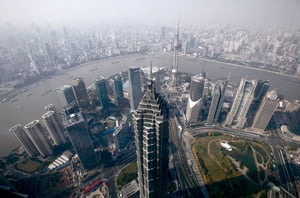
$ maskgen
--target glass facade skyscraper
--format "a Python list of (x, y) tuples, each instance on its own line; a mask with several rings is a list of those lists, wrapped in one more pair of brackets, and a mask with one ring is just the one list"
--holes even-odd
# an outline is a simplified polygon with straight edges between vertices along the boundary
[(64, 119), (64, 125), (67, 131), (70, 140), (74, 149), (77, 154), (81, 164), (82, 168), (86, 171), (92, 170), (96, 167), (98, 163), (98, 159), (95, 152), (93, 147), (91, 138), (88, 129), (87, 125), (81, 113), (74, 113)]
[(71, 86), (67, 85), (63, 85), (63, 86), (58, 88), (56, 91), (57, 94), (59, 99), (62, 106), (65, 106), (74, 102), (75, 102), (75, 98), (73, 90)]
[(96, 93), (100, 102), (102, 107), (106, 107), (109, 103), (108, 93), (107, 90), (106, 85), (106, 81), (103, 77), (96, 79), (95, 85)]
[(245, 125), (247, 118), (247, 114), (254, 97), (255, 90), (257, 83), (257, 81), (253, 80), (247, 80), (243, 78), (242, 78), (239, 86), (234, 100), (230, 111), (227, 116), (225, 124), (228, 126), (233, 126), (239, 128), (243, 128)]
[(169, 128), (168, 117), (169, 119), (169, 111), (167, 102), (157, 93), (153, 81), (145, 93), (134, 115), (134, 129), (136, 141), (137, 153), (138, 178), (140, 190), (140, 198), (160, 198), (167, 197), (166, 189), (168, 178), (168, 150)]
[(121, 106), (119, 105), (121, 104), (124, 97), (123, 92), (123, 85), (122, 78), (121, 74), (117, 74), (119, 75), (116, 75), (113, 81), (113, 92), (115, 101), (115, 105), (117, 106)]
[(129, 78), (129, 94), (131, 110), (136, 110), (140, 101), (141, 101), (142, 95), (142, 87), (141, 76), (141, 72), (140, 68), (134, 67), (133, 67), (129, 69), (129, 74), (128, 72)]
[(87, 109), (90, 105), (89, 99), (85, 84), (82, 78), (76, 78), (72, 80), (73, 90), (75, 95), (76, 101), (80, 109), (83, 110)]

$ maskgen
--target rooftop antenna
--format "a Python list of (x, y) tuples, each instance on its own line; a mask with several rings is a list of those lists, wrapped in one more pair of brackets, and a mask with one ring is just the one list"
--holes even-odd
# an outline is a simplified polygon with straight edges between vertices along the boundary
[(152, 61), (150, 61), (150, 71), (149, 72), (150, 76), (148, 77), (150, 77), (150, 81), (152, 81), (152, 68), (153, 70), (152, 65)]
[(178, 53), (181, 47), (181, 43), (179, 43), (179, 19), (178, 17), (177, 29), (176, 38), (176, 42), (174, 44), (174, 58), (172, 68), (172, 70), (174, 70), (178, 71)]

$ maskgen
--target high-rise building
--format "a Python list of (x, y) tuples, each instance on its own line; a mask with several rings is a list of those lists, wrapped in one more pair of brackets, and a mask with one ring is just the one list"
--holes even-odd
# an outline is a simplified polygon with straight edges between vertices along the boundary
[(186, 117), (188, 122), (197, 122), (198, 120), (200, 110), (205, 97), (207, 91), (206, 87), (207, 81), (205, 77), (206, 77), (206, 75), (203, 71), (200, 75), (196, 75), (191, 78), (190, 92), (187, 105), (186, 113)]
[(246, 116), (247, 114), (253, 99), (255, 90), (257, 84), (255, 80), (247, 80), (243, 78), (242, 78), (236, 94), (230, 111), (227, 116), (225, 124), (228, 126), (232, 126), (232, 125), (238, 128), (243, 128), (245, 125), (247, 119)]
[(135, 67), (131, 67), (130, 69), (129, 67), (129, 74), (128, 72), (129, 78), (129, 94), (131, 110), (136, 110), (140, 101), (141, 101), (142, 97), (142, 85), (141, 76), (141, 72), (140, 68)]
[(257, 112), (253, 122), (252, 128), (262, 131), (264, 131), (266, 128), (268, 124), (271, 119), (274, 112), (277, 108), (278, 104), (278, 98), (277, 94), (275, 90), (271, 90), (273, 91), (268, 92), (264, 98)]
[(62, 106), (65, 106), (75, 102), (75, 98), (72, 87), (68, 85), (64, 85), (61, 87), (57, 88), (56, 92)]
[(75, 94), (76, 101), (81, 111), (82, 110), (86, 110), (90, 105), (89, 99), (85, 84), (82, 78), (74, 78), (72, 82), (74, 94)]
[(123, 87), (122, 78), (121, 74), (117, 74), (119, 75), (116, 75), (113, 81), (113, 92), (115, 101), (115, 105), (117, 106), (121, 106), (119, 105), (121, 104), (124, 97), (123, 92)]
[(49, 134), (55, 145), (60, 145), (66, 143), (66, 138), (64, 134), (64, 128), (62, 123), (62, 119), (60, 118), (58, 114), (53, 111), (49, 111), (43, 115), (42, 116), (44, 123), (45, 126)]
[(134, 115), (134, 129), (136, 141), (137, 153), (138, 178), (140, 190), (140, 198), (154, 198), (167, 197), (166, 192), (166, 188), (168, 176), (168, 140), (169, 136), (168, 111), (168, 104), (155, 90), (154, 82), (151, 82), (142, 99)]
[(212, 99), (208, 115), (207, 122), (208, 123), (210, 124), (215, 123), (218, 121), (220, 112), (222, 107), (224, 97), (225, 93), (226, 85), (227, 85), (227, 81), (223, 82), (219, 81), (217, 81), (214, 87), (212, 94)]
[(10, 128), (9, 131), (13, 133), (23, 148), (27, 153), (30, 157), (32, 157), (38, 154), (38, 152), (33, 143), (28, 136), (21, 126), (21, 125), (18, 124)]
[(25, 125), (24, 128), (26, 132), (30, 139), (33, 143), (40, 154), (40, 155), (44, 157), (49, 155), (53, 154), (53, 153), (50, 141), (49, 142), (48, 136), (46, 132), (46, 130), (39, 121), (40, 120), (35, 120)]
[(109, 103), (108, 93), (107, 91), (106, 84), (106, 80), (102, 77), (98, 77), (100, 78), (96, 79), (95, 83), (95, 87), (97, 95), (102, 107), (107, 107)]
[(263, 80), (258, 80), (257, 83), (254, 93), (254, 99), (260, 101), (263, 99), (267, 92), (269, 88), (269, 81)]
[(93, 147), (92, 142), (88, 128), (86, 123), (81, 113), (74, 113), (64, 119), (64, 125), (68, 134), (68, 136), (76, 153), (77, 153), (79, 159), (82, 167), (85, 171), (88, 171), (93, 169), (97, 166), (98, 162), (98, 159), (95, 152)]
[(44, 105), (44, 109), (47, 111), (52, 111), (57, 112), (56, 107), (55, 108), (54, 104), (49, 104), (45, 106)]

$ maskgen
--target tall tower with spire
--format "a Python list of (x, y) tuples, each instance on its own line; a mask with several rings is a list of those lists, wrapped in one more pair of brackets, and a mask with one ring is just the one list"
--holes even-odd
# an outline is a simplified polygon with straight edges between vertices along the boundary
[(181, 43), (179, 41), (179, 20), (178, 18), (177, 31), (176, 36), (176, 40), (174, 44), (174, 53), (173, 57), (172, 72), (172, 82), (174, 86), (176, 83), (176, 74), (178, 71), (178, 55), (179, 51), (181, 48)]
[(177, 29), (176, 38), (176, 42), (174, 44), (174, 52), (173, 61), (172, 70), (174, 70), (178, 71), (178, 55), (179, 51), (181, 48), (181, 43), (179, 41), (179, 18), (178, 20)]
[(137, 156), (138, 178), (140, 190), (140, 198), (161, 198), (166, 197), (167, 193), (166, 190), (168, 174), (168, 150), (169, 128), (168, 120), (169, 110), (167, 101), (162, 98), (159, 93), (156, 92), (154, 82), (151, 78), (152, 74), (151, 75), (152, 66), (150, 69), (150, 82), (146, 91), (134, 115), (134, 128), (137, 150)]

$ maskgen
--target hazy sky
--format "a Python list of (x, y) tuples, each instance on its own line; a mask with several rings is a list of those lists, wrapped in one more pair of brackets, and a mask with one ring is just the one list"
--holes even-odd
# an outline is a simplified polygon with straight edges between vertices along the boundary
[(300, 0), (0, 0), (0, 23), (4, 23), (8, 22), (13, 23), (33, 23), (58, 22), (62, 23), (71, 22), (85, 22), (101, 20), (106, 21), (138, 22), (167, 24), (176, 21), (179, 15), (182, 22), (186, 24), (227, 23), (225, 24), (244, 23), (295, 23), (300, 24)]

